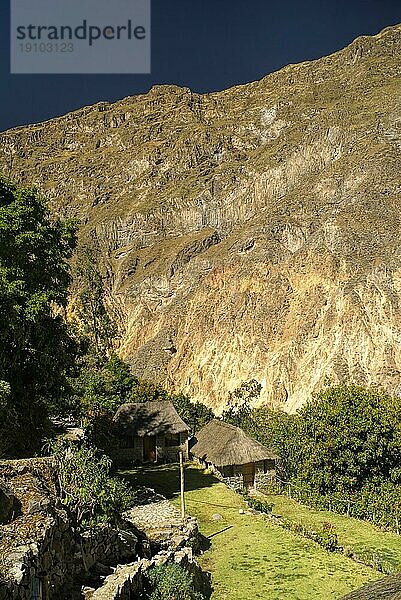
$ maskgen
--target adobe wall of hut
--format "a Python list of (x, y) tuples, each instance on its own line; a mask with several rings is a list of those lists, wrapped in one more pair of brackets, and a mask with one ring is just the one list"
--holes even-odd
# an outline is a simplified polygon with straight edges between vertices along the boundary
[[(136, 436), (125, 436), (121, 435), (120, 440), (120, 447), (111, 449), (109, 452), (111, 457), (115, 463), (122, 466), (126, 466), (140, 464), (147, 461), (144, 455), (144, 437)], [(162, 463), (178, 462), (179, 458), (179, 452), (183, 453), (184, 461), (188, 460), (189, 455), (188, 446), (188, 435), (185, 433), (179, 433), (179, 445), (170, 445), (168, 436), (155, 436), (155, 462)]]

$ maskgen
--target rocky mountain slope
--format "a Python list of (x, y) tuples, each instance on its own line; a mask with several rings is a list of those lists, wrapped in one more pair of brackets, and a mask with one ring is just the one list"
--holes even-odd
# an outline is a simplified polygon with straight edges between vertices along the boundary
[(120, 330), (120, 352), (142, 377), (160, 381), (220, 409), (229, 391), (252, 377), (264, 384), (261, 399), (294, 411), (326, 380), (351, 380), (364, 384), (380, 384), (393, 391), (401, 390), (401, 242), (400, 219), (401, 191), (401, 26), (394, 26), (373, 37), (360, 37), (345, 49), (317, 61), (291, 65), (256, 82), (203, 96), (175, 86), (157, 86), (144, 95), (129, 97), (114, 104), (100, 103), (38, 125), (14, 129), (0, 135), (0, 169), (22, 182), (35, 182), (47, 195), (56, 214), (81, 218), (81, 244), (89, 240), (97, 247), (107, 289), (107, 304)]

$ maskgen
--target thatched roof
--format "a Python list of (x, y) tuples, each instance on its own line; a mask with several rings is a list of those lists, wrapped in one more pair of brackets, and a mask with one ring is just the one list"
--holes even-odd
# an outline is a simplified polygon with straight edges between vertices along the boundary
[(401, 600), (401, 573), (395, 573), (372, 583), (367, 584), (357, 590), (352, 592), (341, 599), (344, 600)]
[(239, 465), (266, 460), (275, 460), (279, 458), (276, 454), (260, 443), (246, 435), (242, 429), (228, 424), (220, 420), (214, 419), (196, 434), (196, 444), (192, 447), (191, 451), (194, 456), (213, 464), (218, 467), (230, 465)]
[(171, 402), (165, 401), (154, 401), (156, 402), (134, 403), (123, 404), (117, 411), (113, 419), (118, 432), (124, 435), (136, 435), (142, 437), (146, 435), (155, 435), (176, 434), (186, 432), (190, 429), (188, 426), (180, 417)]

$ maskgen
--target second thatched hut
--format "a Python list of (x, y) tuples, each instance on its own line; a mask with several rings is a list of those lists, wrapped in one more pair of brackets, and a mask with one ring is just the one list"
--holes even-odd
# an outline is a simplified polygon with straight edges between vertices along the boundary
[(255, 487), (272, 479), (275, 473), (276, 463), (279, 457), (273, 451), (246, 435), (244, 431), (238, 427), (226, 423), (215, 418), (196, 434), (195, 444), (191, 449), (192, 455), (205, 467), (212, 468), (227, 484), (236, 489)]

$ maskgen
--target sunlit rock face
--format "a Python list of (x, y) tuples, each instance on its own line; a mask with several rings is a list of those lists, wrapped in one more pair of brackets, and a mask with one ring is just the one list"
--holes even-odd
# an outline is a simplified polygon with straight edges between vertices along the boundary
[(119, 353), (131, 362), (135, 374), (165, 383), (170, 390), (182, 391), (221, 410), (229, 392), (245, 380), (256, 378), (263, 385), (261, 400), (293, 412), (323, 385), (325, 379), (381, 385), (397, 393), (401, 384), (401, 244), (400, 221), (401, 191), (401, 26), (395, 26), (373, 37), (362, 37), (340, 52), (313, 62), (289, 66), (256, 82), (209, 95), (198, 95), (185, 88), (158, 86), (145, 95), (129, 97), (114, 104), (101, 103), (50, 121), (0, 134), (0, 166), (5, 173), (20, 181), (36, 183), (49, 199), (53, 212), (61, 217), (74, 216), (81, 218), (80, 243), (95, 243), (105, 281), (107, 306), (119, 327)]

